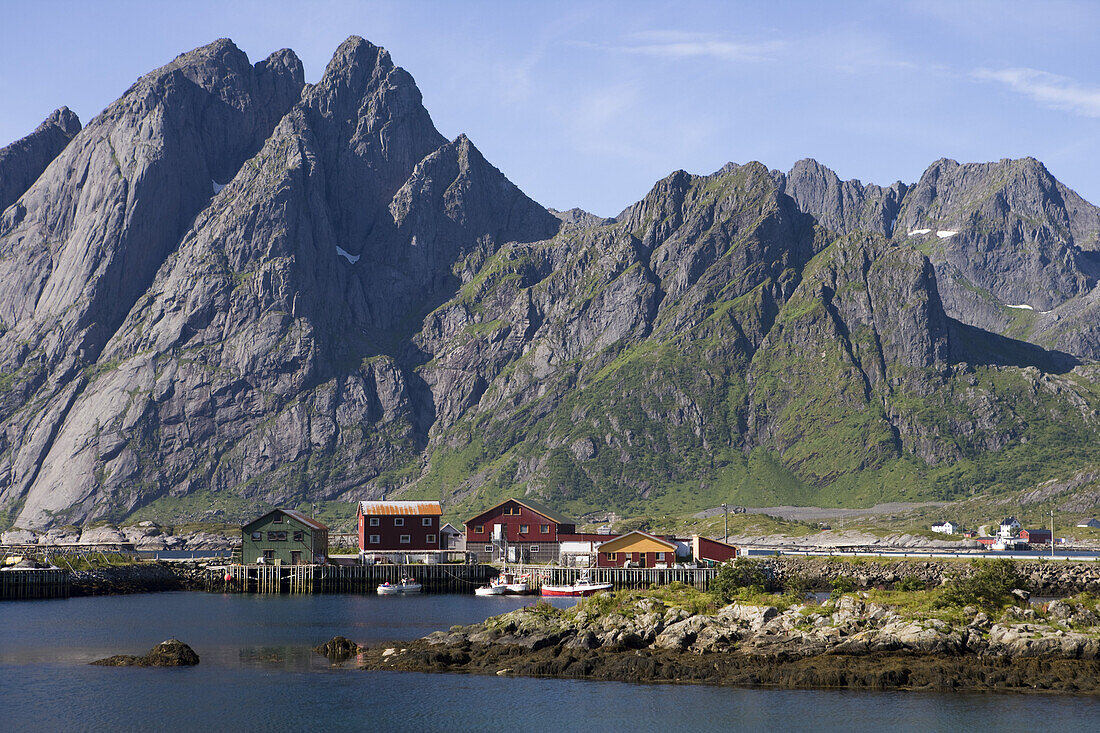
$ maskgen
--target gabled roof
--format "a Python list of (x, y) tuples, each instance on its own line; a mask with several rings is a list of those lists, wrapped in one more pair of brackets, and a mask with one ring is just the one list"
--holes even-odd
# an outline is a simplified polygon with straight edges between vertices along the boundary
[(668, 548), (668, 550), (673, 551), (677, 550), (677, 544), (668, 540), (661, 538), (639, 530), (635, 530), (603, 543), (598, 548), (599, 552), (611, 552), (618, 551), (618, 548), (628, 546), (633, 540), (640, 539), (648, 539)]
[(280, 513), (289, 517), (310, 528), (315, 529), (328, 531), (329, 529), (326, 525), (313, 518), (295, 510), (283, 509), (275, 509), (243, 525), (244, 529), (276, 513)]
[(299, 511), (293, 510), (285, 510), (280, 510), (280, 511), (310, 527), (315, 529), (328, 530), (327, 526), (315, 519), (307, 516)]
[(1007, 517), (1001, 521), (1000, 526), (1004, 526), (1014, 524), (1020, 524), (1015, 517)]
[(439, 501), (414, 501), (361, 501), (359, 505), (360, 513), (364, 515), (405, 515), (440, 516), (443, 512)]
[(454, 526), (452, 523), (448, 522), (443, 525), (440, 529), (440, 533), (444, 533), (448, 531), (448, 527), (451, 533), (458, 534), (462, 534), (464, 531)]
[(570, 519), (559, 513), (535, 501), (526, 498), (522, 499), (511, 497), (483, 510), (466, 521), (469, 522), (511, 501), (516, 503), (558, 524), (576, 524), (575, 520)]

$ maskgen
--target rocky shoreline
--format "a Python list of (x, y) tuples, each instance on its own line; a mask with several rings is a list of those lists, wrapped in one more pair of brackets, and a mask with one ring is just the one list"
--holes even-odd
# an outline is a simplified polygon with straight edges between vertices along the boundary
[(971, 606), (937, 614), (906, 613), (860, 595), (845, 595), (822, 604), (800, 603), (785, 607), (732, 603), (716, 609), (701, 607), (700, 598), (663, 593), (622, 592), (594, 597), (565, 612), (540, 603), (473, 625), (434, 633), (415, 642), (375, 646), (361, 651), (357, 660), (363, 669), (558, 677), (621, 681), (869, 689), (922, 689), (940, 691), (1048, 691), (1100, 694), (1100, 619), (1094, 601), (1055, 601), (1040, 609), (1012, 606), (993, 614)]

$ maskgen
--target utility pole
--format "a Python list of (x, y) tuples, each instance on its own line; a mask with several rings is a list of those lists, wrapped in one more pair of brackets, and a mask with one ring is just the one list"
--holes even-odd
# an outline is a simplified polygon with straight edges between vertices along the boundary
[(1055, 554), (1054, 541), (1055, 541), (1054, 534), (1054, 511), (1052, 507), (1050, 511), (1051, 523), (1051, 558), (1053, 559)]
[(728, 543), (728, 511), (727, 504), (723, 502), (722, 506), (724, 513), (724, 543)]

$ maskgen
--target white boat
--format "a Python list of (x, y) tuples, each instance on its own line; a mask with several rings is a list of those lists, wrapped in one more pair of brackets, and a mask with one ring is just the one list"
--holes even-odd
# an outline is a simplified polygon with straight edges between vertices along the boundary
[(393, 583), (385, 582), (377, 586), (377, 593), (381, 595), (386, 595), (409, 594), (420, 593), (422, 589), (422, 585), (418, 582), (410, 578), (404, 578), (398, 583)]
[(508, 571), (504, 571), (491, 580), (487, 586), (480, 587), (475, 589), (475, 594), (484, 596), (495, 595), (520, 595), (532, 592), (529, 574), (517, 575)]
[(507, 592), (507, 587), (502, 584), (495, 584), (491, 581), (489, 585), (479, 587), (475, 589), (475, 595), (484, 596), (488, 596), (505, 595)]
[(582, 576), (571, 585), (562, 585), (558, 586), (546, 585), (542, 586), (541, 591), (541, 596), (554, 597), (569, 597), (588, 596), (603, 591), (609, 591), (613, 587), (611, 583), (593, 583), (590, 578), (586, 576)]

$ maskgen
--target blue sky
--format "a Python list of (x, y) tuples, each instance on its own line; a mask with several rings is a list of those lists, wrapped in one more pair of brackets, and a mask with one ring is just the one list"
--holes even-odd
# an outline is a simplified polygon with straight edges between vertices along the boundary
[(1056, 177), (1100, 205), (1100, 3), (1054, 1), (1038, 3), (944, 0), (924, 2), (378, 2), (36, 2), (5, 2), (0, 47), (0, 147), (28, 133), (54, 108), (68, 104), (85, 123), (123, 92), (137, 77), (191, 48), (227, 35), (255, 61), (282, 47), (294, 48), (305, 64), (307, 81), (317, 81), (337, 44), (353, 33), (385, 47), (416, 79), (438, 129), (450, 139), (465, 131), (492, 163), (540, 203), (561, 209), (578, 206), (603, 215), (615, 215), (675, 169), (708, 174), (728, 162), (758, 160), (785, 171), (799, 158), (814, 157), (846, 178), (878, 183), (913, 182), (938, 157), (975, 162), (1030, 155), (1042, 160)]

